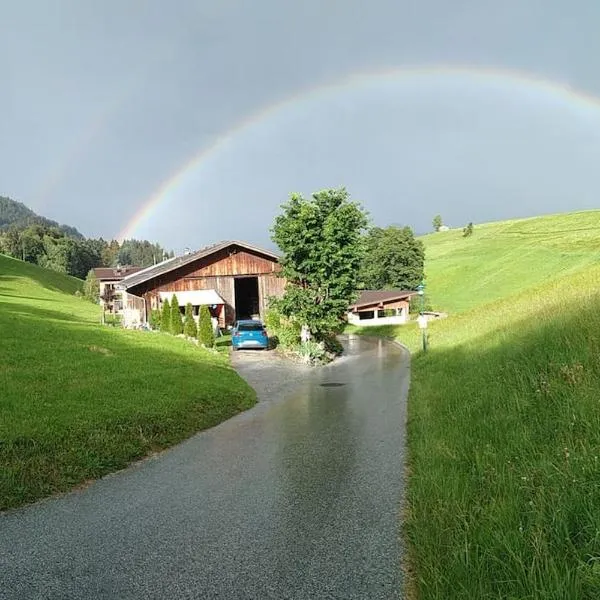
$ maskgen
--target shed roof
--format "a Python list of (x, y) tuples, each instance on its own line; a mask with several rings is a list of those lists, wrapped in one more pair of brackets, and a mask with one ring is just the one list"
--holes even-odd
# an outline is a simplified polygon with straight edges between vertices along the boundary
[(165, 260), (157, 264), (142, 270), (123, 279), (120, 284), (123, 289), (128, 289), (156, 277), (172, 271), (178, 268), (232, 246), (237, 246), (241, 248), (264, 256), (274, 261), (278, 261), (280, 257), (275, 253), (241, 241), (232, 240), (220, 242), (200, 249), (200, 250)]
[(132, 275), (142, 270), (145, 267), (124, 266), (120, 267), (98, 267), (93, 269), (94, 274), (97, 279), (101, 281), (108, 280), (121, 280), (127, 276)]
[(409, 298), (418, 292), (407, 290), (394, 289), (392, 290), (362, 290), (359, 297), (350, 307), (350, 309), (358, 309), (366, 306), (377, 305), (381, 305), (390, 302), (408, 299)]

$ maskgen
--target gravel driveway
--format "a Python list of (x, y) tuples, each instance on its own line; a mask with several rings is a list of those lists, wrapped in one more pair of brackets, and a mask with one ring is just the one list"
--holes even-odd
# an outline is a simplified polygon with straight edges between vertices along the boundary
[(351, 338), (347, 343), (348, 355), (333, 365), (317, 369), (283, 363), (275, 355), (241, 352), (233, 357), (235, 366), (257, 389), (262, 400), (257, 407), (193, 438), (162, 454), (70, 494), (0, 515), (0, 599), (11, 599), (257, 599), (351, 599), (370, 600), (400, 598), (402, 549), (399, 536), (403, 481), (405, 402), (408, 385), (408, 359), (403, 350), (386, 342)]

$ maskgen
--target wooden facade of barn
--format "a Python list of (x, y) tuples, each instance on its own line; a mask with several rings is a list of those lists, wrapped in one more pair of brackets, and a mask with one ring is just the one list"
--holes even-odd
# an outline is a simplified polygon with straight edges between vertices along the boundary
[(143, 300), (143, 310), (138, 311), (140, 323), (147, 320), (150, 310), (160, 308), (162, 300), (176, 294), (182, 308), (189, 300), (195, 308), (202, 304), (209, 304), (212, 315), (217, 318), (221, 327), (229, 325), (239, 318), (264, 318), (269, 297), (282, 297), (286, 281), (279, 276), (280, 268), (278, 256), (272, 252), (238, 241), (222, 243), (182, 256), (169, 259), (124, 279), (121, 284), (127, 294)]

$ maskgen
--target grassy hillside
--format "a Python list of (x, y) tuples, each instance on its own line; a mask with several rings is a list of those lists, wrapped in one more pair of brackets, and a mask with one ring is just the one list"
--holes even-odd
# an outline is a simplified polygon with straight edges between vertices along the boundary
[(426, 250), (426, 274), (427, 292), (432, 299), (435, 308), (453, 313), (464, 311), (473, 308), (556, 278), (557, 274), (565, 274), (600, 261), (600, 211), (581, 212), (477, 225), (471, 237), (463, 238), (461, 229), (435, 233), (422, 237)]
[(597, 599), (600, 595), (600, 346), (600, 211), (477, 226), (472, 239), (462, 239), (457, 231), (428, 236), (428, 285), (434, 304), (450, 310), (450, 317), (430, 324), (428, 354), (421, 353), (421, 336), (415, 325), (367, 331), (396, 337), (413, 350), (408, 430), (410, 473), (406, 529), (414, 574), (415, 596), (421, 600), (488, 599)]
[(251, 406), (255, 401), (255, 394), (230, 367), (226, 356), (205, 351), (180, 339), (156, 333), (127, 331), (100, 326), (98, 307), (74, 296), (82, 282), (0, 255), (0, 406), (0, 509), (13, 507), (71, 487), (123, 467), (133, 460), (177, 442), (203, 428), (211, 426)]

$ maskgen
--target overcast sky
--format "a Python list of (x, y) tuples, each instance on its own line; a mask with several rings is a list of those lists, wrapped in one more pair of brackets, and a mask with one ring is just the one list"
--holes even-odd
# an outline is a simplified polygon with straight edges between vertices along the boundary
[[(151, 198), (162, 198), (154, 211), (131, 232), (179, 251), (226, 239), (241, 239), (269, 246), (269, 229), (279, 206), (293, 190), (307, 194), (322, 188), (343, 185), (368, 209), (375, 225), (408, 224), (418, 232), (429, 231), (433, 215), (439, 212), (450, 226), (597, 206), (600, 189), (600, 107), (576, 99), (576, 91), (600, 98), (600, 2), (596, 0), (369, 0), (179, 0), (169, 3), (159, 0), (25, 0), (0, 3), (0, 194), (21, 201), (43, 215), (74, 226), (89, 236), (116, 237)], [(173, 185), (165, 185), (187, 162), (204, 152), (204, 156)], [(418, 70), (416, 75), (399, 74), (406, 66)]]

